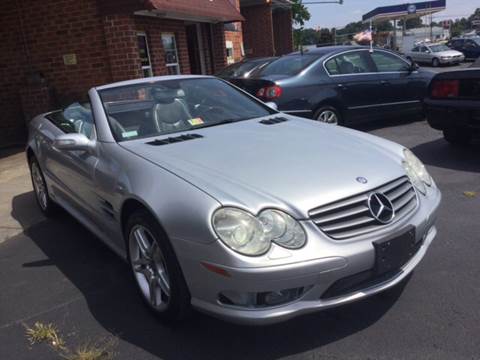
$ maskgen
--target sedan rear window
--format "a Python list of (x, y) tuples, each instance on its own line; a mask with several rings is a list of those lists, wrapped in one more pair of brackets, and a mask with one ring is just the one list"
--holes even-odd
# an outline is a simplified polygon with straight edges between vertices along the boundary
[(223, 78), (236, 77), (243, 77), (244, 75), (263, 63), (267, 60), (249, 60), (251, 61), (241, 62), (229, 66), (216, 75)]
[(287, 75), (291, 76), (295, 75), (307, 67), (320, 57), (318, 55), (299, 54), (295, 55), (290, 55), (282, 57), (274, 61), (263, 68), (258, 74), (262, 76), (275, 75)]

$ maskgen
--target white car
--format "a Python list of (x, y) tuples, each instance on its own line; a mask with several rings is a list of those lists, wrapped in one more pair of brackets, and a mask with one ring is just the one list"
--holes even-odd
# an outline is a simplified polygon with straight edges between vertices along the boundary
[(458, 51), (452, 49), (445, 45), (441, 44), (422, 44), (414, 47), (411, 51), (406, 53), (406, 56), (409, 60), (420, 63), (425, 63), (430, 64), (435, 67), (444, 64), (459, 64), (465, 60), (464, 54)]

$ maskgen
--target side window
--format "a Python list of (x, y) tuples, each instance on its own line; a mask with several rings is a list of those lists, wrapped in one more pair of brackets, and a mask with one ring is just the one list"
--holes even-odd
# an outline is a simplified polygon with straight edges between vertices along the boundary
[(421, 46), (420, 49), (421, 52), (426, 53), (428, 52), (428, 48), (424, 46)]
[(414, 47), (412, 50), (412, 52), (418, 52), (419, 51), (419, 47)]
[(329, 60), (328, 60), (325, 65), (325, 66), (327, 70), (330, 75), (336, 75), (340, 74), (336, 58), (334, 58)]
[(400, 58), (390, 53), (384, 52), (375, 51), (371, 56), (374, 63), (375, 63), (378, 72), (395, 72), (408, 71), (409, 67), (408, 63)]
[(474, 41), (470, 40), (467, 40), (465, 43), (465, 47), (468, 48), (473, 48), (477, 47), (477, 45)]
[(356, 52), (350, 52), (339, 55), (331, 59), (326, 63), (326, 67), (330, 75), (344, 75), (351, 74), (368, 73), (373, 71), (369, 63), (368, 55), (366, 51), (360, 51)]
[(71, 104), (62, 110), (50, 114), (47, 118), (63, 131), (67, 133), (82, 133), (90, 139), (95, 138), (94, 122), (90, 103), (81, 103), (77, 102)]

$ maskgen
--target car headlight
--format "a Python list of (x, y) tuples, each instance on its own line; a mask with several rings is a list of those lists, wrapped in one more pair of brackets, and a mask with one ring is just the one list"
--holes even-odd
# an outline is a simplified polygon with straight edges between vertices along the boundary
[(423, 163), (408, 149), (403, 150), (404, 155), (404, 159), (402, 163), (405, 170), (408, 176), (414, 185), (422, 194), (426, 194), (426, 186), (432, 186), (432, 179)]
[(306, 243), (306, 235), (299, 223), (289, 215), (277, 210), (268, 210), (262, 211), (257, 218), (249, 213), (243, 210), (235, 208), (221, 208), (214, 213), (212, 221), (214, 229), (221, 241), (234, 250), (245, 255), (256, 256), (261, 255), (267, 252), (273, 242), (279, 245), (291, 249), (301, 248)]

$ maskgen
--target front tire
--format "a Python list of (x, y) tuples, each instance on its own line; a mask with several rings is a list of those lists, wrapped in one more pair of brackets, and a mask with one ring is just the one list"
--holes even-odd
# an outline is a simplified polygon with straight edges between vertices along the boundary
[(446, 141), (453, 145), (464, 146), (469, 144), (472, 138), (471, 134), (467, 129), (459, 128), (451, 128), (447, 129), (443, 130), (444, 137)]
[(127, 240), (128, 258), (137, 287), (143, 299), (151, 311), (163, 321), (172, 322), (181, 320), (188, 315), (190, 308), (190, 295), (179, 264), (169, 240), (155, 218), (147, 210), (138, 210), (132, 214), (128, 220), (125, 230), (125, 236)]
[(39, 205), (40, 209), (44, 215), (48, 217), (52, 217), (57, 212), (57, 207), (55, 203), (50, 198), (46, 182), (43, 173), (37, 160), (33, 155), (29, 160), (29, 165), (32, 183), (37, 203)]
[(331, 106), (323, 106), (315, 112), (314, 116), (314, 120), (333, 125), (343, 125), (343, 119), (342, 119), (339, 111), (335, 108)]

